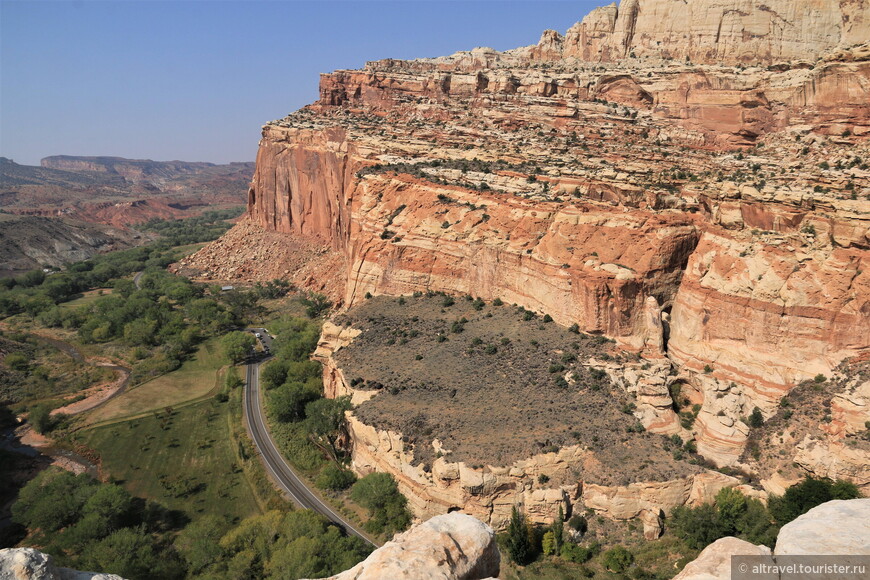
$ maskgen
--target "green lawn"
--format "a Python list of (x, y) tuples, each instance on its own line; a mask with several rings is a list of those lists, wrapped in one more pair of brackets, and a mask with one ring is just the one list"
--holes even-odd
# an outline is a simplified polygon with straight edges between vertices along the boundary
[(113, 288), (101, 288), (84, 292), (81, 297), (67, 302), (62, 303), (58, 306), (63, 309), (72, 309), (91, 304), (101, 297), (104, 296), (109, 295), (113, 292)]
[(245, 475), (238, 453), (241, 447), (231, 435), (231, 409), (241, 407), (241, 389), (235, 389), (229, 402), (219, 403), (213, 398), (175, 410), (170, 414), (160, 411), (145, 417), (79, 432), (77, 440), (101, 454), (103, 473), (118, 480), (133, 494), (155, 500), (169, 508), (183, 511), (192, 519), (207, 514), (222, 516), (235, 520), (261, 512), (257, 497)]
[(88, 418), (89, 424), (94, 425), (126, 418), (130, 418), (175, 406), (207, 396), (215, 390), (222, 375), (221, 370), (225, 362), (219, 342), (219, 338), (215, 337), (202, 344), (194, 357), (186, 362), (177, 370), (130, 389), (90, 414)]

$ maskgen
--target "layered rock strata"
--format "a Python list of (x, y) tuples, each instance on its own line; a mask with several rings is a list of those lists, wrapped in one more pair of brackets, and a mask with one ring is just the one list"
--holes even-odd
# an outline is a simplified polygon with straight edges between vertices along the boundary
[[(551, 316), (556, 322), (614, 338), (622, 346), (664, 366), (656, 375), (610, 369), (637, 398), (637, 417), (652, 431), (694, 440), (702, 456), (721, 466), (739, 463), (751, 434), (747, 418), (757, 406), (766, 420), (799, 381), (830, 374), (843, 361), (870, 353), (870, 142), (870, 54), (866, 0), (843, 3), (809, 1), (673, 3), (660, 0), (634, 0), (596, 10), (564, 36), (548, 30), (535, 46), (505, 52), (477, 49), (443, 58), (369, 63), (364, 69), (321, 75), (319, 102), (264, 127), (248, 208), (254, 222), (281, 233), (317, 237), (343, 254), (346, 275), (345, 306), (357, 304), (367, 295), (439, 291), (502, 299)], [(819, 444), (817, 425), (809, 439), (786, 451), (810, 472), (843, 475), (860, 483), (869, 477), (859, 449)], [(866, 407), (845, 406), (854, 425), (870, 419)], [(326, 383), (343, 393), (334, 364)], [(670, 396), (677, 385), (683, 390), (679, 402)]]

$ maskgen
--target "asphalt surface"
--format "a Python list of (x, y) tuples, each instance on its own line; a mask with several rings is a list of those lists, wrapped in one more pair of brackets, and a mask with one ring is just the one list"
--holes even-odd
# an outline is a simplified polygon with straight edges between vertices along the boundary
[[(259, 384), (259, 367), (271, 355), (267, 355), (259, 360), (255, 360), (247, 365), (244, 407), (247, 428), (267, 470), (280, 487), (285, 491), (296, 506), (306, 509), (311, 509), (323, 515), (350, 534), (357, 536), (372, 545), (378, 546), (368, 537), (317, 497), (301, 480), (283, 458), (268, 430), (262, 405)], [(271, 338), (263, 328), (252, 328), (246, 330), (261, 334), (260, 342), (263, 346), (271, 349)]]

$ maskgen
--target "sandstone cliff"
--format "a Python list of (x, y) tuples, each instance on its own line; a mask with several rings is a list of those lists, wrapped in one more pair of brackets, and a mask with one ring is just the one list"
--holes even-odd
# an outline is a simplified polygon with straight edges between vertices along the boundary
[[(746, 419), (756, 407), (769, 420), (796, 385), (870, 353), (870, 141), (870, 57), (866, 1), (685, 2), (634, 0), (594, 11), (563, 36), (548, 30), (536, 46), (501, 52), (482, 48), (437, 59), (376, 61), (361, 69), (321, 75), (319, 102), (264, 127), (248, 208), (256, 224), (287, 234), (317, 238), (342, 254), (346, 273), (345, 306), (359, 304), (366, 295), (443, 291), (511, 302), (591, 333), (603, 334), (660, 367), (655, 376), (613, 367), (606, 370), (637, 398), (637, 416), (648, 430), (693, 440), (702, 456), (718, 465), (757, 466), (744, 455), (753, 432)], [(808, 471), (846, 477), (864, 486), (870, 477), (856, 433), (836, 440), (823, 420), (801, 426), (801, 439), (789, 443), (783, 433), (770, 451)], [(381, 469), (407, 476), (403, 489), (422, 499), (439, 488), (434, 474), (418, 474), (397, 433), (380, 432), (360, 423), (354, 426), (360, 470)], [(850, 415), (849, 424), (870, 420), (868, 407), (832, 390), (822, 402)], [(418, 501), (419, 513), (435, 513), (469, 498), (451, 490), (446, 499)], [(337, 394), (350, 388), (337, 379), (339, 366), (327, 364), (327, 384)], [(775, 476), (759, 467), (771, 490), (780, 489)], [(563, 500), (540, 499), (542, 514)], [(488, 518), (498, 509), (482, 504), (479, 515)], [(525, 501), (514, 488), (510, 502)]]
[(866, 42), (870, 35), (870, 5), (865, 2), (831, 2), (824, 0), (709, 0), (702, 2), (680, 2), (669, 0), (623, 0), (608, 6), (596, 9), (569, 30), (564, 38), (548, 39), (548, 43), (562, 48), (544, 56), (575, 57), (585, 61), (612, 60), (628, 57), (637, 58), (660, 58), (709, 63), (768, 63), (818, 58), (838, 48)]

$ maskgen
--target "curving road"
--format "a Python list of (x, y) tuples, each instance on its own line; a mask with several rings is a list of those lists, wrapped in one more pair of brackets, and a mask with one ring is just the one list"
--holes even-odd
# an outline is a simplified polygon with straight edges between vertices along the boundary
[[(282, 457), (267, 428), (260, 395), (259, 380), (260, 360), (247, 364), (247, 371), (244, 404), (245, 417), (248, 430), (267, 470), (282, 489), (288, 494), (295, 505), (302, 508), (311, 509), (323, 515), (349, 533), (357, 536), (373, 546), (377, 546), (372, 540), (327, 505), (310, 490), (306, 486)], [(263, 332), (264, 336), (269, 336), (260, 329), (255, 329)]]

